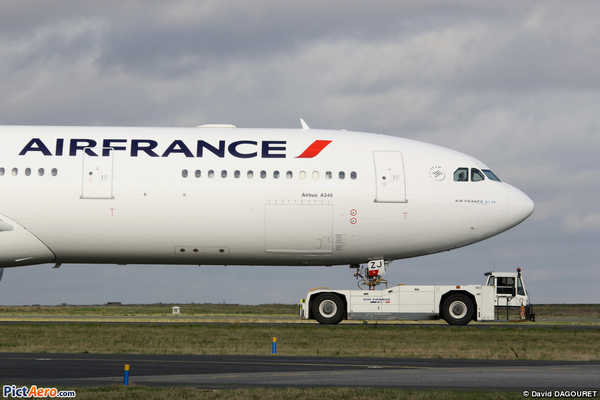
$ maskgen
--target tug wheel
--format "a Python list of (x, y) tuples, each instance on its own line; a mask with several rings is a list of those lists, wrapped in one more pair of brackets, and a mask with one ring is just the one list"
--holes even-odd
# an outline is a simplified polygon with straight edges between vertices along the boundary
[(473, 319), (474, 311), (474, 306), (471, 300), (466, 295), (458, 293), (450, 296), (444, 301), (441, 310), (442, 318), (452, 325), (466, 325)]
[(344, 313), (344, 304), (338, 295), (330, 293), (323, 293), (318, 295), (313, 303), (311, 308), (312, 314), (317, 321), (322, 324), (337, 324), (343, 319)]

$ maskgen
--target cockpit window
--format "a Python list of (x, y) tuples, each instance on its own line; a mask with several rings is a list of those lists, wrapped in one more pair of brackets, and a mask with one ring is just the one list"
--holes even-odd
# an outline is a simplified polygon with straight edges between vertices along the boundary
[(468, 168), (458, 168), (454, 173), (454, 181), (464, 182), (468, 181)]
[(482, 172), (479, 170), (475, 168), (471, 168), (471, 181), (476, 182), (484, 180), (485, 178)]
[(481, 171), (487, 176), (487, 178), (493, 181), (496, 181), (501, 182), (501, 181), (491, 170), (487, 170), (485, 169)]

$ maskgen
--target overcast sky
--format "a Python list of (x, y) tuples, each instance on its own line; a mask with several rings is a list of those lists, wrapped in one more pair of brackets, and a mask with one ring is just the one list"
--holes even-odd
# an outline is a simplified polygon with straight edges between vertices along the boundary
[[(44, 125), (194, 126), (209, 123), (230, 123), (239, 127), (298, 128), (303, 117), (312, 128), (343, 129), (380, 133), (425, 141), (457, 150), (482, 160), (503, 180), (526, 192), (536, 203), (535, 213), (520, 226), (489, 240), (451, 252), (394, 262), (386, 277), (391, 283), (440, 284), (482, 283), (484, 271), (523, 269), (525, 282), (534, 303), (597, 303), (600, 298), (600, 212), (597, 202), (600, 198), (600, 23), (600, 3), (588, 1), (338, 1), (285, 1), (268, 0), (61, 2), (5, 0), (0, 3), (0, 124)], [(6, 269), (0, 287), (0, 304), (67, 304), (219, 302), (252, 304), (297, 302), (313, 286), (353, 289), (356, 283), (348, 267), (319, 268), (283, 267), (103, 266), (64, 265), (58, 270), (47, 265)]]

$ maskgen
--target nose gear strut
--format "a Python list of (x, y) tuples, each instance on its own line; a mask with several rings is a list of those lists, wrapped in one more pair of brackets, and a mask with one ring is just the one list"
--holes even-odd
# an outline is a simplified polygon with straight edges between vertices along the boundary
[(362, 290), (364, 285), (368, 286), (370, 290), (374, 290), (375, 287), (380, 284), (385, 284), (386, 289), (388, 281), (381, 277), (385, 274), (386, 269), (391, 263), (383, 260), (368, 261), (370, 262), (366, 265), (356, 264), (352, 264), (348, 267), (356, 269), (354, 276), (357, 280), (358, 287)]

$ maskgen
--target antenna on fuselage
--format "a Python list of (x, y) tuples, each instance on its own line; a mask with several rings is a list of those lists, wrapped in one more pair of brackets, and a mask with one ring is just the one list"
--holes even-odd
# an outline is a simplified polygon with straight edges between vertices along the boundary
[(301, 118), (300, 119), (302, 127), (302, 130), (310, 130), (310, 128), (305, 121)]

